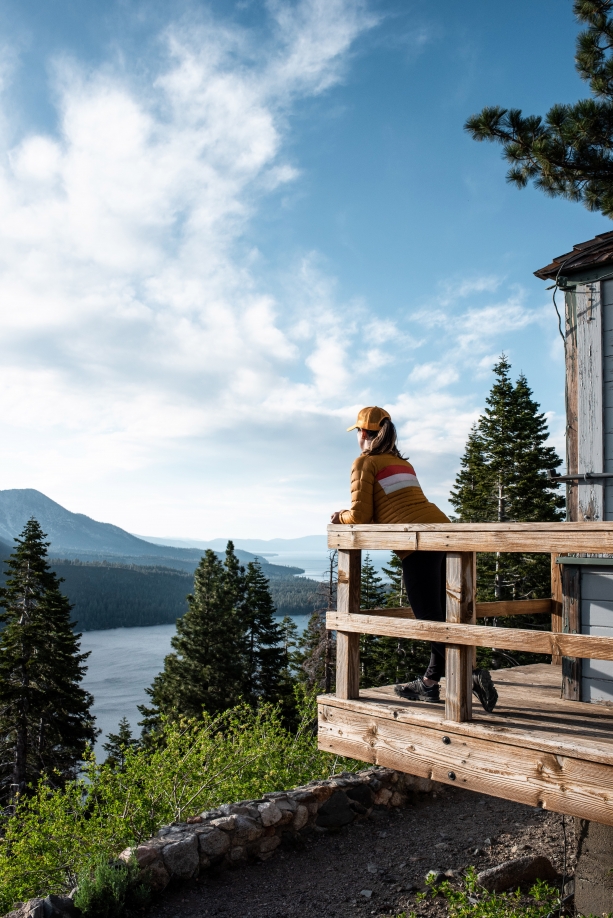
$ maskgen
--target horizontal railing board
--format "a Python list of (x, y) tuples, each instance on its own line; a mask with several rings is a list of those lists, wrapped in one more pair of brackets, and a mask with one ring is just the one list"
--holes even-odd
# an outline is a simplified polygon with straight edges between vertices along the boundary
[(328, 526), (328, 545), (330, 549), (405, 550), (426, 550), (480, 552), (492, 551), (557, 553), (568, 552), (613, 552), (613, 522), (606, 521), (581, 523), (473, 523), (334, 525)]
[(520, 615), (531, 615), (551, 613), (551, 599), (541, 599), (537, 600), (523, 600), (488, 602), (476, 602), (476, 614), (477, 618), (495, 617), (502, 617)]
[(327, 613), (327, 628), (333, 630), (419, 640), (434, 641), (451, 645), (476, 646), (550, 654), (581, 658), (613, 660), (613, 638), (536, 631), (521, 629), (416, 620), (370, 613), (347, 615), (332, 611)]
[[(525, 600), (490, 602), (476, 603), (476, 618), (486, 618), (525, 615), (545, 614), (551, 612), (551, 599), (542, 599), (538, 600)], [(391, 617), (415, 620), (415, 616), (411, 607), (392, 607), (369, 610), (361, 610), (361, 614), (379, 615), (386, 615)]]

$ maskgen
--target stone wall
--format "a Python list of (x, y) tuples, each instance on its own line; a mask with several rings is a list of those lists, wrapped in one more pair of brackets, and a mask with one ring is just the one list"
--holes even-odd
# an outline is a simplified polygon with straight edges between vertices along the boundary
[[(292, 843), (304, 832), (311, 831), (323, 833), (337, 830), (357, 820), (367, 818), (374, 806), (397, 807), (406, 805), (415, 793), (428, 793), (441, 786), (432, 781), (381, 767), (372, 767), (355, 774), (346, 772), (323, 781), (315, 781), (292, 790), (264, 794), (260, 799), (224, 805), (191, 818), (187, 822), (162, 827), (154, 838), (134, 848), (128, 848), (118, 856), (128, 862), (134, 857), (156, 891), (162, 891), (171, 880), (189, 880), (208, 870), (239, 866), (249, 860), (267, 860), (283, 842)], [(4, 918), (78, 918), (71, 897), (50, 895), (46, 899), (38, 898), (29, 900)]]
[(209, 869), (236, 866), (253, 859), (264, 860), (270, 857), (282, 842), (291, 842), (303, 831), (323, 832), (333, 831), (369, 815), (373, 806), (404, 806), (414, 793), (426, 793), (433, 790), (434, 782), (384, 768), (372, 767), (356, 774), (346, 773), (321, 781), (315, 781), (292, 790), (265, 794), (260, 799), (225, 805), (192, 818), (186, 822), (162, 827), (155, 837), (135, 848), (126, 849), (120, 856), (124, 861), (135, 857), (142, 870), (147, 871), (154, 889), (163, 890), (172, 879), (189, 880)]

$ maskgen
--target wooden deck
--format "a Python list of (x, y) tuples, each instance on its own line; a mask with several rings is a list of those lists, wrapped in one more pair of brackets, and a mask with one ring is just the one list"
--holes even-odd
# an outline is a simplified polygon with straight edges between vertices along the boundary
[(330, 695), (319, 697), (319, 749), (367, 762), (392, 767), (407, 773), (563, 813), (613, 825), (613, 706), (582, 703), (561, 698), (562, 667), (537, 664), (496, 671), (492, 676), (499, 692), (499, 702), (493, 715), (486, 714), (475, 700), (470, 720), (458, 722), (445, 720), (445, 705), (405, 701), (394, 694), (393, 687), (361, 689), (358, 697), (345, 699)]

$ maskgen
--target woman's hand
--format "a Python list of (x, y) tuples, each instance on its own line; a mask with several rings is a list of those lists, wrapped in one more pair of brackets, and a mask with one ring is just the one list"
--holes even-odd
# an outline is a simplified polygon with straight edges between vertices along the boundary
[(341, 522), (340, 517), (340, 513), (343, 511), (335, 511), (331, 516), (331, 523), (334, 524), (340, 524)]

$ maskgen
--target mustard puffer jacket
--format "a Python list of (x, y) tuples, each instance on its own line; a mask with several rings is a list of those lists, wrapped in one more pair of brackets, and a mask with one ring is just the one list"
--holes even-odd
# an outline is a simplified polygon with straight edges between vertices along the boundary
[[(372, 456), (365, 452), (354, 461), (351, 472), (351, 509), (340, 512), (340, 521), (344, 524), (393, 523), (427, 523), (450, 522), (445, 514), (434, 504), (427, 500), (419, 484), (414, 468), (408, 461), (389, 454)], [(412, 552), (396, 552), (402, 557)]]

